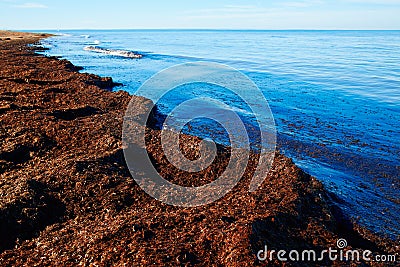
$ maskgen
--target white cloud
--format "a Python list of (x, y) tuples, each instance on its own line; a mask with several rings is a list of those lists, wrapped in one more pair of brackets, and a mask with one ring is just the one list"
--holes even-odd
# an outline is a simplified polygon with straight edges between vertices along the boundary
[(49, 7), (43, 4), (37, 3), (25, 3), (23, 4), (17, 5), (13, 5), (13, 7), (18, 8), (35, 9), (42, 9), (47, 8)]

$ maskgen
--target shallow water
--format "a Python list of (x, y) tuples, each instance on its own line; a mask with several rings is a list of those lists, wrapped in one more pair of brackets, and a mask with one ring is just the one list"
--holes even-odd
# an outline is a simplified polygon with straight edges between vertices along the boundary
[[(293, 158), (297, 164), (323, 182), (329, 190), (337, 195), (339, 205), (354, 218), (360, 218), (360, 223), (377, 232), (387, 234), (394, 238), (400, 234), (399, 184), (400, 172), (400, 31), (249, 31), (127, 30), (97, 31), (74, 31), (54, 32), (62, 35), (42, 41), (50, 49), (47, 54), (66, 58), (76, 65), (83, 66), (84, 71), (112, 77), (115, 81), (125, 84), (119, 89), (134, 93), (142, 83), (160, 70), (177, 64), (202, 60), (223, 63), (238, 69), (250, 77), (262, 91), (274, 114), (278, 135), (278, 145), (285, 154)], [(247, 116), (248, 108), (232, 94), (210, 87), (186, 86), (176, 90), (160, 104), (160, 112), (168, 114), (176, 104), (199, 95), (216, 98), (235, 108), (251, 125), (251, 115)], [(194, 125), (198, 135), (215, 139), (222, 143), (228, 142), (227, 136), (200, 130), (201, 121), (196, 121)], [(103, 54), (85, 50), (88, 45), (124, 53)], [(145, 55), (141, 60), (123, 56), (132, 51)], [(204, 121), (209, 126), (216, 126)]]

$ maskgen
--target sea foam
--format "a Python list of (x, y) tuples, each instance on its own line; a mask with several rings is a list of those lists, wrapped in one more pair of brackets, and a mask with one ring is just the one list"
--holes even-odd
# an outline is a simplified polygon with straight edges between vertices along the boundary
[(84, 47), (84, 50), (99, 53), (116, 56), (124, 57), (129, 58), (133, 58), (138, 59), (143, 57), (144, 56), (138, 53), (126, 50), (110, 49), (103, 48), (96, 46), (88, 46)]

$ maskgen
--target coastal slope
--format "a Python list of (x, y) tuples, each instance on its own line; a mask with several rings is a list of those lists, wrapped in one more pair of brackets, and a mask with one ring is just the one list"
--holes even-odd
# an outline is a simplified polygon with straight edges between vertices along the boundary
[[(260, 262), (255, 255), (266, 246), (274, 250), (310, 249), (321, 250), (336, 247), (336, 240), (346, 238), (350, 249), (369, 250), (379, 254), (393, 254), (399, 252), (394, 242), (374, 235), (352, 223), (330, 201), (333, 196), (327, 193), (319, 181), (299, 169), (291, 160), (277, 152), (273, 166), (261, 188), (253, 193), (248, 193), (248, 184), (256, 158), (250, 163), (243, 179), (232, 191), (220, 200), (208, 205), (194, 208), (183, 208), (166, 205), (150, 197), (137, 185), (127, 169), (123, 156), (121, 137), (123, 117), (129, 101), (134, 100), (138, 117), (146, 112), (151, 100), (131, 95), (123, 91), (113, 92), (114, 83), (111, 78), (102, 78), (92, 74), (78, 72), (79, 68), (67, 61), (35, 54), (33, 50), (41, 48), (29, 46), (47, 35), (0, 32), (0, 225), (0, 266), (70, 266), (83, 265), (104, 266), (145, 265), (252, 266), (256, 264), (282, 264), (277, 260)], [(161, 149), (158, 130), (149, 128), (147, 132), (148, 150), (161, 172), (175, 182), (184, 184), (202, 177), (181, 174), (169, 168)], [(182, 151), (190, 156), (198, 143), (198, 138), (182, 135)], [(229, 148), (222, 149), (213, 170), (217, 172), (225, 167)], [(315, 265), (342, 264), (327, 259)], [(212, 177), (206, 172), (203, 177)], [(366, 262), (370, 266), (376, 263)]]

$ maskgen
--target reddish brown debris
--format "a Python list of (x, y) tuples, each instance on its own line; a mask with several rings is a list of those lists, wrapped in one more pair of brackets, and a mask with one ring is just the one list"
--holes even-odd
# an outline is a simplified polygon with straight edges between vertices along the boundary
[[(121, 147), (122, 119), (127, 105), (131, 98), (126, 92), (112, 92), (101, 88), (110, 88), (113, 84), (110, 79), (79, 72), (70, 62), (35, 54), (26, 44), (38, 41), (41, 36), (27, 36), (23, 38), (1, 39), (0, 44), (0, 226), (0, 266), (137, 266), (141, 265), (204, 266), (251, 266), (257, 264), (284, 265), (276, 260), (268, 263), (257, 261), (256, 253), (266, 245), (271, 249), (313, 249), (320, 250), (336, 246), (336, 239), (345, 238), (352, 249), (370, 250), (375, 253), (392, 254), (399, 252), (398, 243), (374, 235), (352, 223), (331, 204), (329, 195), (318, 181), (295, 166), (291, 160), (277, 152), (273, 167), (260, 189), (254, 193), (248, 193), (249, 180), (257, 160), (257, 154), (252, 156), (244, 177), (237, 187), (222, 199), (212, 204), (195, 208), (182, 208), (165, 205), (152, 198), (139, 188), (126, 168)], [(161, 172), (173, 182), (184, 185), (198, 185), (212, 180), (224, 167), (229, 156), (229, 149), (222, 149), (214, 164), (199, 175), (180, 172), (169, 166), (160, 149), (159, 131), (148, 128), (147, 142), (149, 151)], [(181, 136), (183, 152), (190, 158), (196, 158), (197, 137)], [(138, 115), (145, 113), (148, 100), (135, 96)], [(326, 261), (310, 265), (342, 265), (343, 263)], [(294, 262), (285, 265), (302, 265)], [(372, 263), (363, 263), (367, 265), (379, 265)]]

